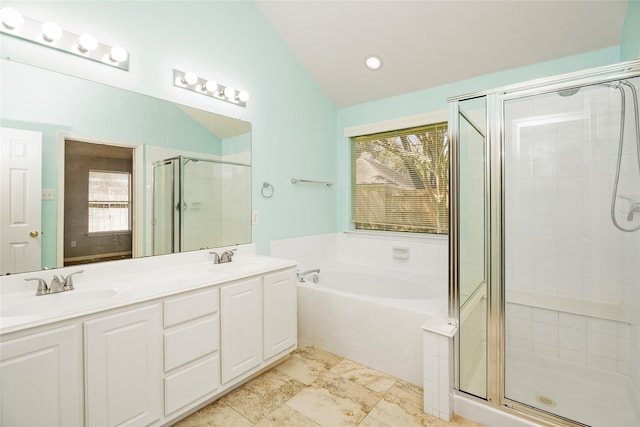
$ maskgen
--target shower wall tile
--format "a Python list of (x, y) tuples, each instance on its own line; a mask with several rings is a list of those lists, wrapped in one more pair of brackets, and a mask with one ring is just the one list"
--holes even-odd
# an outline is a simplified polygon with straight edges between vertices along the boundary
[(591, 354), (587, 354), (587, 367), (591, 368), (598, 369), (610, 372), (617, 372), (618, 368), (618, 362), (614, 359), (607, 358)]
[(629, 374), (633, 350), (631, 337), (632, 329), (628, 323), (602, 319), (576, 314), (519, 304), (506, 303), (506, 347), (509, 352), (528, 354), (532, 353), (543, 357), (561, 360), (579, 365), (625, 374)]
[(582, 351), (577, 351), (569, 349), (563, 348), (559, 348), (559, 359), (566, 362), (582, 366), (587, 366), (587, 356), (586, 352)]

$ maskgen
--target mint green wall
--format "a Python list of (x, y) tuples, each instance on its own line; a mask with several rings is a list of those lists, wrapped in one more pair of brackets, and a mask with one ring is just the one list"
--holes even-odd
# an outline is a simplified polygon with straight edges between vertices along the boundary
[(640, 0), (629, 0), (627, 9), (620, 48), (620, 56), (622, 61), (634, 60), (640, 58)]
[[(336, 180), (335, 148), (336, 109), (287, 47), (277, 33), (252, 2), (236, 1), (183, 2), (179, 1), (40, 1), (3, 1), (3, 6), (15, 7), (26, 16), (42, 21), (51, 20), (76, 33), (91, 32), (100, 40), (110, 44), (119, 44), (131, 51), (130, 72), (125, 72), (5, 36), (0, 36), (2, 55), (24, 62), (143, 93), (247, 121), (252, 122), (253, 176), (253, 210), (259, 211), (261, 222), (253, 227), (253, 240), (262, 252), (267, 252), (269, 240), (336, 231), (336, 187), (303, 186), (290, 184), (291, 177)], [(196, 72), (204, 78), (214, 79), (222, 84), (249, 91), (250, 97), (246, 109), (174, 87), (172, 80), (172, 68)], [(268, 200), (259, 195), (263, 181), (269, 181), (275, 188), (275, 195)]]
[(338, 224), (339, 230), (350, 230), (350, 153), (349, 140), (344, 137), (344, 129), (348, 127), (406, 117), (447, 109), (447, 98), (490, 89), (533, 79), (565, 73), (619, 62), (619, 47), (610, 48), (509, 70), (480, 76), (465, 80), (364, 104), (338, 110), (337, 127), (337, 160)]
[[(91, 31), (101, 40), (111, 44), (121, 44), (131, 52), (130, 71), (125, 72), (0, 35), (2, 54), (26, 62), (252, 122), (253, 175), (252, 208), (260, 213), (260, 224), (253, 226), (253, 239), (261, 252), (266, 252), (269, 240), (331, 232), (349, 228), (349, 145), (342, 135), (345, 127), (409, 116), (444, 109), (447, 97), (542, 77), (618, 62), (622, 52), (633, 48), (637, 36), (634, 25), (637, 8), (636, 0), (630, 2), (622, 46), (491, 74), (339, 110), (335, 108), (252, 2), (238, 1), (181, 2), (177, 1), (92, 1), (83, 2), (45, 1), (37, 2), (4, 0), (2, 6), (14, 6), (33, 19), (57, 21), (64, 28), (77, 33)], [(239, 89), (247, 89), (251, 96), (245, 108), (218, 101), (174, 87), (172, 81), (172, 68), (193, 72)], [(331, 187), (290, 183), (292, 177), (337, 182)], [(271, 183), (276, 191), (271, 199), (263, 198), (260, 193), (263, 181)]]

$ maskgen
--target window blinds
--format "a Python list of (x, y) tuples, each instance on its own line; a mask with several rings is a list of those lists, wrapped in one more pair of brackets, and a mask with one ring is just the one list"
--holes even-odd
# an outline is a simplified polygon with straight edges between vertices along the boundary
[(449, 154), (447, 134), (447, 122), (360, 136), (351, 139), (352, 189), (352, 221), (355, 229), (440, 234), (448, 234), (449, 180)]

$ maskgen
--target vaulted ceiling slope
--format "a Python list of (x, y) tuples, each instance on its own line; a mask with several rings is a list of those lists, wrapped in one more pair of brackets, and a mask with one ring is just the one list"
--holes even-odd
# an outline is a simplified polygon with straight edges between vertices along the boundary
[[(480, 75), (620, 45), (627, 4), (626, 0), (529, 1), (525, 0), (497, 1), (426, 1), (275, 1), (256, 1), (257, 5), (299, 60), (338, 108), (345, 107), (407, 93)], [(383, 69), (374, 72), (365, 68), (364, 60), (368, 54), (376, 54), (383, 58)]]

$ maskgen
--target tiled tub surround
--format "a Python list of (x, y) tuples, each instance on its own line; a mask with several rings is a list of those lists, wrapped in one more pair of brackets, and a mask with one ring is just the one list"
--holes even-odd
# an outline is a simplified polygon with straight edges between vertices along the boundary
[(38, 276), (50, 281), (53, 274), (67, 274), (80, 268), (3, 276), (0, 281), (2, 293), (0, 311), (0, 357), (3, 425), (40, 425), (63, 426), (120, 424), (127, 422), (138, 425), (162, 425), (177, 419), (189, 410), (223, 395), (250, 376), (280, 360), (296, 348), (295, 262), (288, 260), (253, 255), (253, 246), (240, 247), (232, 263), (214, 265), (207, 251), (83, 266), (85, 271), (74, 279), (75, 290), (53, 295), (35, 296), (35, 283), (22, 281), (25, 277)]
[[(330, 234), (272, 242), (272, 255), (287, 256), (298, 261), (301, 269), (321, 268), (320, 283), (316, 285), (307, 283), (298, 285), (298, 340), (301, 345), (314, 345), (421, 386), (423, 382), (422, 368), (423, 364), (422, 326), (427, 319), (435, 314), (446, 315), (447, 288), (446, 272), (440, 265), (446, 265), (446, 240), (396, 240), (369, 235), (339, 234)], [(394, 280), (411, 280), (429, 290), (432, 298), (416, 299), (412, 296), (396, 295), (392, 298), (375, 298), (365, 292), (361, 294), (348, 293), (323, 286), (322, 270), (332, 271), (360, 272), (388, 278), (388, 287), (393, 290)], [(396, 258), (397, 248), (402, 248), (402, 254), (409, 258)], [(363, 282), (361, 287), (366, 289), (367, 283)], [(357, 276), (349, 274), (353, 281)]]

